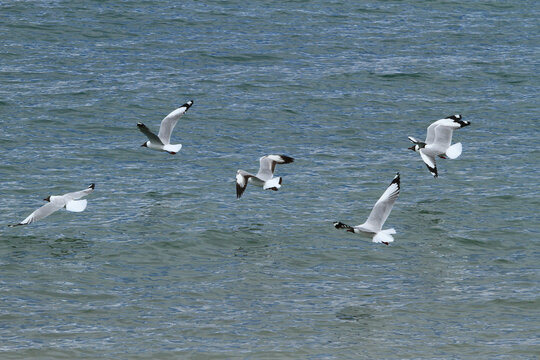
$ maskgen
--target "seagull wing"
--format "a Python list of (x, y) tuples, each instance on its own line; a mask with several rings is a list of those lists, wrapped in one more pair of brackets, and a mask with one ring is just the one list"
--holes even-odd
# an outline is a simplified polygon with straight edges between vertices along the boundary
[(423, 149), (420, 149), (419, 153), (420, 153), (422, 159), (428, 168), (431, 173), (434, 177), (438, 177), (438, 176), (435, 159), (433, 156), (428, 155), (423, 152)]
[(440, 119), (428, 126), (427, 131), (426, 139), (425, 141), (426, 145), (428, 145), (434, 142), (435, 138), (435, 129), (439, 124)]
[(66, 203), (72, 200), (76, 200), (88, 195), (93, 192), (94, 188), (95, 188), (95, 184), (92, 183), (89, 187), (84, 190), (75, 192), (67, 193), (62, 196), (65, 199)]
[(442, 125), (449, 127), (452, 129), (457, 129), (466, 126), (470, 124), (470, 122), (461, 120), (461, 115), (453, 115), (436, 121), (429, 126), (427, 130), (426, 141), (425, 141), (427, 145), (431, 144), (436, 141), (437, 133), (437, 128)]
[(459, 125), (458, 127), (446, 125), (442, 123), (436, 127), (435, 130), (435, 138), (433, 142), (434, 146), (438, 148), (447, 149), (451, 144), (452, 137), (454, 128), (459, 128)]
[(376, 232), (380, 231), (390, 213), (395, 202), (399, 195), (400, 189), (400, 176), (398, 172), (393, 180), (374, 206), (365, 224), (367, 228), (368, 227), (372, 229)]
[(164, 145), (160, 138), (148, 129), (145, 124), (139, 123), (138, 122), (137, 126), (142, 133), (145, 134), (150, 141), (151, 142), (157, 144)]
[(164, 144), (169, 144), (171, 135), (173, 130), (177, 123), (180, 117), (190, 108), (194, 101), (189, 101), (173, 111), (164, 118), (161, 123), (159, 132), (158, 136)]
[(294, 162), (294, 158), (284, 155), (268, 155), (260, 158), (260, 167), (258, 172), (256, 176), (257, 177), (264, 181), (272, 179), (276, 164), (286, 164)]
[(255, 176), (243, 170), (239, 170), (237, 171), (236, 180), (236, 190), (237, 198), (240, 198), (245, 190), (247, 186), (248, 181), (250, 177), (254, 177)]
[(32, 213), (26, 218), (18, 224), (11, 226), (25, 225), (30, 224), (46, 217), (57, 211), (62, 208), (65, 204), (61, 199), (51, 202), (50, 202), (39, 208)]

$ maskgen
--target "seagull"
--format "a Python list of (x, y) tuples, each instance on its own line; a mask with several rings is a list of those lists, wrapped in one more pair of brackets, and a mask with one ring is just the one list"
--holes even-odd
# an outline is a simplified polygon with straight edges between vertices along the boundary
[(389, 243), (394, 241), (392, 235), (397, 233), (394, 228), (382, 230), (382, 227), (390, 213), (395, 202), (399, 195), (400, 189), (400, 174), (398, 172), (388, 187), (376, 203), (373, 208), (366, 222), (362, 224), (353, 227), (340, 222), (334, 222), (333, 225), (338, 229), (345, 229), (349, 232), (362, 234), (368, 236), (372, 236), (372, 242), (377, 243), (381, 243), (389, 245)]
[(284, 155), (268, 155), (260, 158), (260, 167), (258, 173), (255, 175), (242, 170), (237, 170), (236, 181), (236, 190), (237, 198), (241, 197), (247, 186), (248, 182), (264, 189), (268, 189), (276, 191), (281, 187), (282, 181), (281, 177), (274, 178), (273, 175), (276, 164), (288, 164), (293, 162), (294, 158)]
[(171, 154), (176, 154), (181, 149), (182, 145), (180, 144), (170, 144), (170, 140), (171, 134), (180, 117), (193, 105), (193, 101), (191, 100), (173, 111), (164, 118), (161, 123), (159, 133), (157, 136), (147, 128), (144, 124), (139, 122), (137, 125), (140, 131), (146, 135), (149, 140), (142, 144), (141, 147), (147, 147), (154, 150), (163, 151), (167, 152)]
[(470, 121), (463, 121), (461, 115), (457, 114), (436, 121), (429, 126), (427, 130), (427, 135), (424, 143), (414, 138), (409, 136), (409, 140), (415, 144), (407, 149), (409, 149), (420, 153), (422, 159), (427, 166), (432, 175), (436, 178), (438, 175), (435, 161), (435, 157), (455, 159), (461, 155), (462, 151), (462, 143), (457, 143), (451, 146), (452, 135), (454, 130), (470, 125)]
[(64, 207), (65, 207), (67, 211), (74, 212), (80, 212), (84, 211), (87, 205), (87, 200), (77, 200), (88, 195), (93, 192), (95, 185), (93, 182), (89, 187), (84, 190), (65, 194), (58, 196), (49, 196), (43, 200), (48, 202), (47, 204), (39, 208), (33, 212), (25, 219), (19, 223), (14, 225), (8, 225), (11, 227), (30, 224), (46, 217), (59, 210)]

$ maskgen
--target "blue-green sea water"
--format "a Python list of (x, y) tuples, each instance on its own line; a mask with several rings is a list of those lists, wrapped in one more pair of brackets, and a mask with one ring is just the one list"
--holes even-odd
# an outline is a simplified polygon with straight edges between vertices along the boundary
[[(537, 1), (458, 0), (410, 1), (153, 1), (0, 1), (0, 359), (537, 359), (540, 354), (539, 112), (540, 6)], [(439, 179), (433, 179), (418, 155), (409, 150), (408, 135), (423, 139), (429, 123), (457, 112), (473, 124), (454, 132), (454, 142), (463, 142), (463, 154), (456, 160), (439, 160)], [(396, 172), (401, 172), (402, 191), (384, 228), (396, 228), (395, 242), (388, 246), (333, 228), (332, 221), (361, 224)], [(275, 168), (284, 184), (278, 193), (250, 186), (237, 201), (234, 180), (237, 169), (257, 172), (259, 156), (286, 153), (296, 162)], [(97, 184), (84, 213), (69, 213), (62, 210), (33, 225), (9, 228), (43, 204), (42, 198), (83, 189), (91, 183)], [(173, 131), (172, 142), (184, 145), (175, 156), (139, 147), (146, 139), (135, 125), (140, 121), (156, 132), (163, 116), (192, 98), (195, 102)]]

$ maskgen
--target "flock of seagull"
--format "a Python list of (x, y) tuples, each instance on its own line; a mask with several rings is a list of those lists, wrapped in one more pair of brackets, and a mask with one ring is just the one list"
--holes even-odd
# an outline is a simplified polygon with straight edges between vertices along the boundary
[[(460, 128), (470, 125), (470, 121), (463, 121), (461, 115), (455, 114), (436, 121), (427, 127), (427, 134), (424, 142), (412, 137), (408, 137), (413, 144), (409, 149), (419, 153), (431, 174), (436, 178), (438, 175), (435, 157), (455, 159), (462, 154), (462, 143), (451, 144), (453, 131)], [(396, 233), (395, 229), (382, 229), (400, 192), (400, 176), (398, 172), (382, 195), (375, 204), (367, 220), (360, 225), (350, 226), (341, 222), (334, 222), (334, 226), (338, 229), (344, 229), (349, 232), (365, 235), (372, 238), (372, 242), (388, 244), (394, 240), (392, 235)], [(275, 168), (277, 164), (288, 164), (293, 162), (294, 158), (284, 155), (274, 155), (270, 154), (259, 158), (259, 171), (254, 175), (243, 170), (238, 170), (236, 176), (236, 194), (239, 199), (246, 189), (249, 183), (267, 190), (278, 191), (282, 183), (282, 177), (274, 177)], [(142, 123), (137, 124), (138, 129), (149, 139), (140, 146), (154, 150), (175, 154), (182, 148), (182, 144), (171, 144), (170, 140), (172, 132), (180, 117), (193, 105), (194, 101), (190, 100), (166, 116), (162, 121), (157, 135)], [(96, 184), (92, 183), (89, 187), (81, 191), (73, 192), (58, 196), (49, 196), (44, 199), (48, 203), (33, 212), (18, 224), (10, 225), (11, 227), (30, 224), (46, 217), (63, 208), (71, 212), (83, 212), (87, 205), (87, 200), (82, 198), (93, 192)]]

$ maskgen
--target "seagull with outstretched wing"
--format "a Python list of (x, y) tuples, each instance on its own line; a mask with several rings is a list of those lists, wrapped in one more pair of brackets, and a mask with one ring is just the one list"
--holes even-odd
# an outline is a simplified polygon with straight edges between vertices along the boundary
[(260, 158), (260, 168), (256, 175), (250, 173), (242, 170), (237, 170), (236, 181), (236, 190), (237, 198), (241, 197), (246, 188), (248, 183), (261, 187), (266, 190), (267, 189), (276, 191), (281, 187), (282, 181), (282, 177), (273, 177), (276, 164), (286, 164), (294, 162), (294, 158), (284, 155), (268, 155)]
[(80, 212), (84, 211), (87, 205), (87, 199), (79, 200), (93, 192), (96, 185), (92, 183), (89, 187), (81, 191), (73, 192), (58, 196), (49, 196), (43, 200), (48, 201), (48, 203), (34, 211), (29, 216), (19, 223), (14, 225), (10, 225), (11, 227), (30, 224), (46, 217), (63, 208), (71, 212)]
[(423, 142), (409, 136), (409, 140), (415, 144), (408, 149), (418, 152), (431, 173), (434, 177), (438, 177), (438, 174), (435, 160), (437, 156), (441, 158), (447, 158), (454, 159), (460, 156), (462, 152), (462, 144), (458, 143), (451, 145), (453, 131), (460, 128), (470, 125), (470, 122), (462, 120), (462, 115), (456, 114), (436, 121), (429, 126), (427, 130), (426, 140)]
[(149, 140), (142, 144), (141, 147), (146, 147), (154, 150), (167, 152), (171, 154), (175, 154), (181, 149), (182, 145), (180, 144), (170, 144), (170, 140), (172, 132), (180, 117), (193, 105), (193, 101), (191, 100), (173, 111), (164, 118), (161, 123), (158, 135), (156, 135), (143, 124), (139, 122), (137, 126), (141, 132), (147, 136)]
[(339, 222), (334, 222), (334, 226), (339, 229), (345, 229), (349, 232), (366, 235), (372, 237), (372, 241), (376, 243), (383, 243), (387, 245), (394, 240), (392, 235), (396, 233), (394, 228), (382, 230), (382, 227), (389, 215), (400, 192), (400, 174), (398, 172), (388, 187), (376, 203), (373, 208), (367, 220), (362, 224), (356, 226), (352, 226)]

